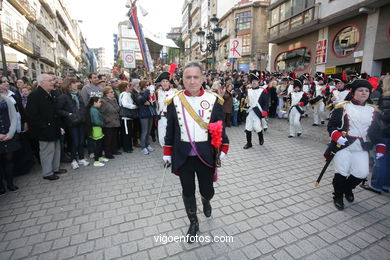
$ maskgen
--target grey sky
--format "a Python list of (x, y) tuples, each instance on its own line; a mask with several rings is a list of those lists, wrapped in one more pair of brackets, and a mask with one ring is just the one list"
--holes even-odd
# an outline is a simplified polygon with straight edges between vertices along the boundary
[[(74, 19), (83, 21), (80, 25), (84, 36), (87, 40), (88, 46), (93, 48), (100, 47), (105, 47), (107, 51), (106, 57), (109, 67), (113, 59), (113, 39), (112, 35), (118, 31), (117, 26), (120, 21), (127, 20), (126, 14), (128, 10), (125, 6), (127, 0), (68, 0), (71, 11), (71, 14)], [(171, 27), (176, 27), (181, 25), (181, 9), (185, 0), (138, 0), (138, 2), (149, 14), (143, 18), (139, 9), (138, 12), (143, 25), (155, 34), (162, 34), (164, 37)]]

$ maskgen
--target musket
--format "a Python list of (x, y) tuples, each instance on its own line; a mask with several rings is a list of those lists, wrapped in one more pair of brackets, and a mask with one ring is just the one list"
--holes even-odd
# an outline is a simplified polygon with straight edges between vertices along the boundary
[[(337, 144), (335, 149), (334, 150), (330, 152), (330, 155), (316, 181), (314, 184), (314, 187), (318, 187), (321, 180), (324, 174), (330, 163), (334, 157), (336, 153), (340, 150), (341, 146), (340, 144)], [(342, 134), (343, 137), (345, 137), (347, 132), (343, 131)]]

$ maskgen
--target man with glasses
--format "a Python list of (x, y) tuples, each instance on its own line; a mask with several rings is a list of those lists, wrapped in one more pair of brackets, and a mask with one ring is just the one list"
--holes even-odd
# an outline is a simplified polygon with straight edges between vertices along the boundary
[(56, 174), (66, 173), (66, 169), (60, 169), (60, 137), (61, 133), (60, 128), (60, 120), (56, 110), (56, 96), (53, 95), (54, 85), (56, 80), (53, 75), (42, 74), (37, 77), (38, 87), (29, 95), (26, 109), (30, 127), (31, 136), (39, 141), (39, 152), (42, 169), (43, 178), (49, 180), (56, 180), (60, 178)]

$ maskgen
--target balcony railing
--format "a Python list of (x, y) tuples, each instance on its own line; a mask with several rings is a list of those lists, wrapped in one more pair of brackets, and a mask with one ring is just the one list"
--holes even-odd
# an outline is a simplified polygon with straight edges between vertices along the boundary
[(52, 18), (55, 18), (55, 12), (53, 8), (54, 6), (54, 4), (52, 0), (39, 0), (42, 5)]
[(54, 29), (48, 21), (48, 20), (41, 16), (40, 16), (37, 21), (36, 25), (39, 30), (43, 33), (50, 39), (53, 39), (55, 36), (55, 31)]
[(30, 4), (29, 0), (8, 0), (10, 3), (12, 5), (21, 13), (31, 22), (35, 22), (36, 20), (36, 11), (34, 7)]
[(310, 23), (315, 20), (318, 12), (316, 12), (316, 8), (317, 7), (313, 6), (304, 11), (285, 20), (274, 25), (269, 28), (269, 35), (270, 39), (277, 38), (286, 34), (290, 31), (295, 29), (300, 28), (305, 25)]
[(14, 33), (16, 45), (23, 49), (26, 52), (30, 54), (33, 54), (33, 45), (32, 41), (22, 34), (18, 32), (15, 31)]
[(4, 41), (10, 43), (14, 43), (15, 39), (14, 38), (13, 30), (11, 26), (7, 24), (3, 23), (2, 24), (2, 32)]

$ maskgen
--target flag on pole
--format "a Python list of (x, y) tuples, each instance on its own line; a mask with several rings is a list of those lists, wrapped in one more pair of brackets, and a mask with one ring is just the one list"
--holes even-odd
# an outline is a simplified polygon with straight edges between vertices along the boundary
[(142, 57), (145, 64), (146, 70), (148, 72), (155, 69), (154, 68), (153, 63), (148, 47), (146, 43), (146, 40), (143, 34), (143, 32), (138, 19), (137, 13), (137, 9), (134, 3), (131, 10), (130, 19), (132, 25), (138, 39)]

